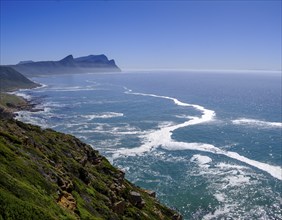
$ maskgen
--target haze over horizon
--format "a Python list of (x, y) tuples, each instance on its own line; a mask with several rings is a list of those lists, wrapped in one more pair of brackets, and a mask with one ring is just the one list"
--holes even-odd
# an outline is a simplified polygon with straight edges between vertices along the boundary
[(0, 38), (1, 65), (14, 64), (24, 60), (40, 61), (45, 60), (59, 60), (70, 54), (76, 57), (85, 56), (91, 54), (104, 54), (110, 59), (114, 59), (121, 69), (258, 69), (281, 70), (281, 1), (152, 1), (94, 1), (44, 1), (39, 2), (31, 1), (13, 1), (1, 0), (1, 25)]

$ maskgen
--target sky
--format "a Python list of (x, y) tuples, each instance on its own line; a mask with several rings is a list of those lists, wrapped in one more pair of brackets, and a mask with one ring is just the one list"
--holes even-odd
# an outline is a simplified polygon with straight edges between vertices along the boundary
[(281, 1), (262, 0), (212, 1), (117, 1), (80, 1), (76, 0), (68, 1), (61, 0), (53, 1), (25, 1), (1, 0), (0, 59), (2, 65), (15, 64), (24, 60), (40, 61), (45, 60), (59, 60), (70, 54), (76, 57), (94, 54), (104, 54), (110, 59), (115, 59), (118, 66), (124, 70), (135, 69), (231, 69), (239, 70), (246, 69), (281, 70)]

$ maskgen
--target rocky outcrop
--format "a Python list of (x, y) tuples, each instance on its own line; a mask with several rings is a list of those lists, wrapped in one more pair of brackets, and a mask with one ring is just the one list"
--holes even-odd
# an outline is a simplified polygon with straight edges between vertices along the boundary
[(131, 191), (130, 194), (130, 202), (135, 206), (141, 209), (142, 208), (145, 206), (145, 202), (140, 194), (140, 193), (133, 191)]
[(148, 195), (154, 198), (156, 198), (156, 192), (149, 190), (144, 190)]
[(58, 200), (57, 199), (58, 204), (67, 209), (73, 212), (77, 209), (77, 206), (76, 201), (72, 194), (68, 193), (69, 192), (64, 192), (60, 194)]

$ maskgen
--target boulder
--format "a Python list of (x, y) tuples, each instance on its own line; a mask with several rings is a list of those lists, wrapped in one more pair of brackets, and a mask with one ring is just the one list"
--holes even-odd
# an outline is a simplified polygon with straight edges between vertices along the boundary
[(126, 202), (122, 200), (123, 201), (119, 201), (115, 203), (114, 203), (113, 207), (113, 211), (118, 214), (123, 214), (126, 207)]
[(148, 195), (154, 198), (156, 197), (156, 192), (149, 190), (144, 190)]
[(130, 191), (130, 200), (132, 204), (136, 205), (136, 204), (141, 202), (142, 201), (142, 197), (141, 197), (140, 193), (134, 191)]
[(130, 191), (130, 198), (129, 198), (132, 205), (136, 206), (136, 207), (141, 209), (142, 208), (145, 206), (145, 202), (142, 198), (140, 194), (140, 193), (134, 191)]
[(183, 220), (183, 217), (179, 214), (174, 214), (173, 216), (173, 220)]

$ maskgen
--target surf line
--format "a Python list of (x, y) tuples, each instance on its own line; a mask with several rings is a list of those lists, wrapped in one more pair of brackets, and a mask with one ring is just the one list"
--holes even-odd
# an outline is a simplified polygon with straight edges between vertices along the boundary
[(186, 103), (182, 102), (175, 98), (171, 97), (152, 94), (140, 93), (133, 92), (133, 91), (124, 87), (125, 93), (131, 95), (146, 96), (158, 98), (167, 99), (173, 101), (176, 105), (188, 107), (192, 107), (200, 111), (203, 114), (199, 117), (190, 117), (189, 120), (179, 124), (161, 127), (160, 129), (151, 132), (146, 135), (144, 139), (144, 143), (138, 147), (127, 149), (129, 148), (122, 148), (116, 151), (114, 155), (113, 154), (113, 159), (123, 155), (126, 156), (132, 156), (141, 155), (147, 152), (149, 152), (159, 147), (168, 150), (194, 150), (206, 152), (223, 155), (233, 159), (237, 160), (261, 170), (266, 172), (272, 176), (277, 179), (282, 180), (282, 168), (279, 166), (275, 166), (264, 163), (254, 160), (250, 159), (235, 152), (223, 150), (210, 144), (202, 143), (193, 143), (179, 142), (172, 139), (172, 133), (177, 129), (193, 125), (210, 122), (215, 119), (216, 113), (212, 110), (207, 109), (202, 106), (193, 104)]

